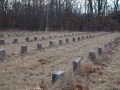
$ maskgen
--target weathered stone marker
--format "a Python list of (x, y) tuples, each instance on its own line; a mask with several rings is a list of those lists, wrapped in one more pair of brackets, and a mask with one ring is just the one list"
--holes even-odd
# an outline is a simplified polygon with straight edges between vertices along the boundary
[(73, 33), (72, 36), (75, 36)]
[(90, 61), (94, 61), (95, 57), (95, 52), (94, 51), (90, 51), (89, 54), (89, 58), (92, 60)]
[(5, 44), (5, 41), (4, 40), (0, 40), (0, 45), (3, 44)]
[(67, 37), (66, 42), (67, 43), (69, 43), (69, 39)]
[(114, 40), (111, 41), (112, 46), (114, 46)]
[(112, 46), (110, 41), (108, 44), (109, 44), (109, 48), (113, 47)]
[(88, 36), (91, 38), (91, 35)]
[(27, 52), (27, 45), (22, 45), (21, 48), (21, 54), (23, 54)]
[(49, 41), (49, 45), (52, 46), (53, 46), (54, 42), (53, 44), (53, 41)]
[(37, 37), (34, 37), (34, 41), (38, 40), (37, 39)]
[(63, 40), (59, 40), (59, 45), (62, 45), (63, 44)]
[(27, 36), (26, 38), (26, 42), (29, 42), (29, 38)]
[(38, 49), (42, 49), (42, 43), (38, 43), (37, 46)]
[(57, 35), (53, 36), (56, 38), (57, 38)]
[(18, 43), (18, 39), (16, 37), (13, 41), (13, 43)]
[(105, 46), (106, 50), (108, 47), (108, 45), (106, 43)]
[(49, 36), (49, 40), (51, 37), (52, 36)]
[(9, 37), (12, 35), (8, 34), (8, 38)]
[(82, 36), (82, 39), (84, 39), (84, 36)]
[(45, 37), (42, 37), (42, 40), (45, 40)]
[(73, 42), (75, 42), (75, 38), (73, 38)]
[(54, 84), (54, 83), (65, 75), (65, 72), (63, 71), (56, 71), (58, 72), (54, 72), (52, 75), (52, 84)]
[(6, 55), (6, 53), (5, 49), (0, 49), (0, 60), (4, 60), (4, 59)]
[(80, 37), (78, 37), (78, 42), (80, 39)]
[(102, 46), (99, 46), (98, 49), (98, 54), (101, 55), (102, 55)]
[(4, 35), (2, 34), (0, 34), (1, 37), (4, 37)]
[(81, 64), (80, 66), (80, 58), (76, 58), (75, 60), (74, 58), (73, 65), (73, 71), (74, 71), (80, 68)]

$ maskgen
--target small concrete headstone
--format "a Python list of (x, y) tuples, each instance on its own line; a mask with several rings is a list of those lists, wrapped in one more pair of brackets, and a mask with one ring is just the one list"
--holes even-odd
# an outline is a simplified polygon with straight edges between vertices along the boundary
[(74, 34), (71, 35), (74, 36)]
[(42, 43), (38, 43), (37, 46), (38, 49), (42, 49)]
[(26, 38), (26, 42), (29, 42), (29, 38), (27, 36)]
[(110, 41), (108, 44), (109, 44), (109, 48), (113, 47), (112, 46)]
[(51, 37), (52, 36), (49, 36), (49, 40)]
[(114, 44), (114, 40), (111, 41), (112, 47)]
[(18, 39), (16, 37), (13, 41), (13, 43), (18, 43)]
[(78, 37), (78, 40), (80, 40), (80, 37)]
[(27, 52), (27, 45), (22, 45), (21, 48), (21, 54), (23, 54)]
[(66, 42), (67, 43), (69, 43), (69, 39), (67, 37)]
[(88, 38), (88, 36), (85, 37)]
[(57, 38), (57, 35), (53, 36), (56, 38)]
[(106, 50), (108, 47), (108, 45), (106, 43), (105, 46)]
[(80, 58), (76, 58), (73, 62), (73, 71), (74, 71), (80, 68), (81, 64), (80, 66)]
[(34, 37), (34, 41), (38, 40), (37, 39), (37, 37)]
[(94, 61), (95, 57), (95, 52), (94, 51), (90, 51), (89, 54), (89, 58), (92, 60), (90, 61)]
[(8, 38), (9, 37), (12, 35), (8, 34)]
[(59, 40), (59, 45), (62, 45), (63, 44), (63, 40)]
[(82, 36), (82, 39), (84, 39), (84, 36)]
[(3, 44), (5, 44), (5, 41), (4, 40), (0, 40), (0, 45)]
[(91, 38), (91, 35), (88, 36)]
[(45, 37), (42, 37), (42, 40), (45, 40)]
[(49, 41), (49, 45), (52, 46), (53, 46), (54, 42), (53, 44), (53, 41)]
[(102, 53), (102, 47), (100, 45), (98, 48), (98, 54), (101, 55)]
[(1, 37), (4, 37), (4, 35), (2, 34), (0, 34)]
[(4, 60), (4, 59), (6, 55), (6, 53), (5, 49), (0, 49), (0, 60)]
[(65, 72), (63, 71), (56, 71), (58, 72), (54, 72), (52, 75), (52, 84), (54, 84), (54, 83), (65, 75)]
[(73, 38), (73, 42), (75, 42), (75, 38)]

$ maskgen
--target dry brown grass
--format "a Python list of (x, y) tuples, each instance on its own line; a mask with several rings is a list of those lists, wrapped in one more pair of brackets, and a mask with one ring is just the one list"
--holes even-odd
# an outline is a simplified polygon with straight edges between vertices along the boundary
[[(2, 45), (0, 48), (5, 48), (7, 52), (8, 57), (3, 61), (1, 62), (0, 67), (0, 82), (0, 90), (30, 90), (35, 89), (36, 86), (45, 87), (45, 90), (50, 88), (51, 87), (53, 88), (51, 84), (51, 77), (52, 73), (56, 71), (61, 70), (68, 72), (65, 77), (64, 76), (61, 82), (63, 83), (58, 84), (56, 83), (56, 88), (59, 84), (60, 85), (59, 88), (57, 88), (54, 89), (57, 90), (63, 88), (71, 88), (69, 89), (77, 88), (81, 88), (85, 90), (86, 89), (91, 86), (91, 83), (87, 83), (91, 81), (91, 76), (94, 75), (94, 71), (95, 71), (101, 76), (105, 70), (104, 68), (102, 71), (102, 67), (99, 67), (100, 70), (98, 70), (98, 66), (84, 60), (88, 60), (88, 51), (92, 49), (97, 50), (97, 49), (99, 45), (104, 46), (105, 43), (118, 36), (119, 36), (119, 33), (113, 33), (115, 34), (111, 34), (100, 37), (93, 38), (89, 39), (81, 40), (78, 42), (74, 43), (70, 40), (72, 40), (72, 37), (69, 37), (70, 41), (69, 45), (64, 43), (64, 44), (60, 46), (58, 45), (58, 41), (60, 38), (54, 38), (55, 46), (53, 47), (48, 48), (49, 42), (49, 40), (42, 41), (25, 42), (25, 37), (27, 36), (19, 37), (18, 42), (23, 42), (21, 43), (16, 44), (12, 44), (9, 42), (12, 41), (14, 37), (10, 37), (10, 38), (5, 37), (4, 39), (6, 39), (6, 42), (10, 43), (9, 45)], [(85, 67), (86, 65), (85, 71), (82, 71), (82, 74), (79, 74), (74, 76), (74, 74), (72, 71), (72, 63), (75, 57), (76, 59), (77, 57), (81, 57), (82, 59), (82, 65), (84, 65), (80, 67)], [(20, 50), (20, 46), (24, 44), (27, 44), (28, 46), (28, 52), (24, 55), (19, 54)], [(48, 37), (49, 35), (53, 36), (57, 34), (60, 35), (65, 33), (60, 33), (54, 32), (56, 33), (53, 33), (38, 35), (38, 38), (40, 38), (43, 36), (44, 36)], [(36, 50), (36, 44), (39, 42), (41, 42), (43, 44), (44, 48), (44, 50)], [(32, 38), (33, 40), (34, 35), (29, 36), (31, 41)], [(87, 77), (86, 73), (90, 72), (89, 78)], [(84, 36), (85, 35), (80, 35), (80, 37)], [(65, 40), (66, 36), (62, 39)], [(84, 76), (82, 77), (78, 77), (82, 75)], [(68, 69), (66, 71), (66, 68), (70, 68)], [(77, 36), (73, 36), (76, 37), (77, 39)], [(88, 69), (91, 68), (90, 70)], [(76, 80), (77, 78), (77, 82)]]

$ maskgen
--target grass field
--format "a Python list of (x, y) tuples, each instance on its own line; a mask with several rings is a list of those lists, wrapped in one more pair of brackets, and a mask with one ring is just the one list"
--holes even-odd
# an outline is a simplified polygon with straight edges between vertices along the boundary
[[(97, 54), (97, 47), (102, 46), (104, 50), (104, 45), (106, 44), (120, 35), (118, 32), (105, 35), (101, 36), (98, 37), (98, 36), (91, 38), (74, 42), (72, 42), (72, 38), (74, 37), (77, 39), (78, 36), (82, 37), (83, 36), (90, 35), (86, 33), (82, 35), (76, 35), (77, 32), (72, 32), (72, 33), (68, 32), (61, 33), (55, 32), (48, 32), (50, 33), (45, 33), (38, 35), (30, 35), (22, 36), (18, 37), (17, 35), (18, 41), (20, 43), (12, 44), (13, 39), (17, 36), (11, 37), (7, 37), (6, 35), (3, 39), (5, 40), (6, 44), (0, 46), (0, 49), (5, 48), (6, 50), (6, 56), (5, 60), (1, 61), (0, 64), (0, 90), (35, 90), (33, 89), (37, 87), (35, 86), (41, 86), (44, 82), (45, 88), (44, 90), (48, 89), (53, 90), (51, 82), (52, 73), (56, 71), (61, 70), (68, 72), (71, 72), (71, 74), (68, 74), (68, 78), (72, 84), (70, 88), (74, 87), (73, 83), (75, 79), (75, 85), (79, 86), (83, 84), (83, 86), (85, 85), (87, 86), (79, 90), (87, 90), (87, 88), (89, 88), (88, 90), (119, 90), (120, 88), (120, 82), (118, 81), (120, 78), (120, 71), (119, 73), (120, 66), (119, 68), (120, 63), (119, 59), (120, 59), (119, 53), (120, 46), (116, 47), (111, 53), (106, 54), (102, 57), (107, 57), (109, 59), (107, 63), (105, 63), (105, 66), (99, 65), (94, 65), (89, 61), (88, 60), (88, 55), (90, 50), (94, 50)], [(72, 63), (75, 58), (81, 58), (82, 70), (79, 71), (74, 78), (77, 78), (72, 80), (71, 80), (73, 76), (72, 69)], [(99, 72), (86, 75), (87, 74), (84, 69), (86, 69), (87, 65), (89, 69), (90, 68), (94, 69), (99, 67), (101, 71)], [(24, 54), (20, 54), (21, 45), (25, 44), (28, 46), (28, 50), (29, 51)], [(37, 50), (37, 43), (39, 43), (40, 41), (43, 45), (43, 49), (41, 50)], [(51, 47), (49, 47), (49, 42), (50, 40), (54, 40), (55, 46)], [(69, 38), (70, 42), (69, 44), (65, 43), (65, 38)], [(30, 42), (26, 42), (24, 38), (29, 37), (31, 41)], [(35, 41), (33, 40), (34, 36), (37, 36), (39, 40)], [(58, 44), (59, 40), (63, 40), (63, 45)], [(70, 34), (71, 36), (69, 37), (64, 37), (65, 33), (66, 35)], [(41, 40), (42, 36), (45, 36), (46, 40)], [(52, 35), (52, 39), (47, 38)], [(65, 85), (62, 86), (66, 88), (66, 80)], [(53, 37), (57, 34), (57, 38)], [(91, 36), (92, 35), (97, 33), (91, 33)], [(62, 90), (60, 87), (59, 89), (55, 89), (58, 90)], [(81, 71), (83, 75), (79, 74)], [(73, 37), (72, 34), (73, 33), (75, 33)], [(66, 89), (64, 90), (68, 90), (70, 89)], [(97, 57), (102, 58), (98, 56), (97, 56)]]

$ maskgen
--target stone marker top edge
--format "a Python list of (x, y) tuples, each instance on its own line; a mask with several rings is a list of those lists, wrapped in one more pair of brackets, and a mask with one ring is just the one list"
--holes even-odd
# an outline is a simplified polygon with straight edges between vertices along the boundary
[(26, 45), (21, 45), (24, 46), (28, 46)]
[(75, 57), (74, 62), (78, 62), (81, 58), (76, 58)]
[(100, 48), (102, 48), (102, 46), (97, 47)]
[(6, 50), (4, 49), (0, 49), (0, 51), (2, 50)]
[(88, 52), (96, 52), (92, 50), (91, 50)]
[(58, 74), (65, 73), (64, 71), (56, 71), (58, 72), (54, 72), (54, 74)]

